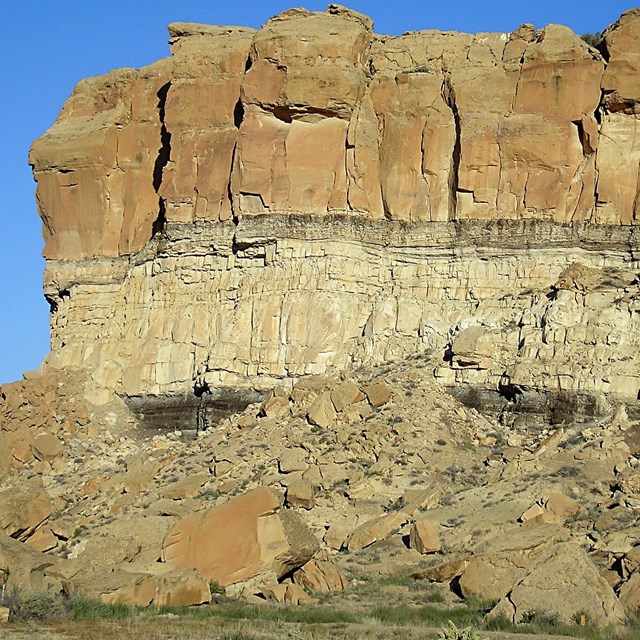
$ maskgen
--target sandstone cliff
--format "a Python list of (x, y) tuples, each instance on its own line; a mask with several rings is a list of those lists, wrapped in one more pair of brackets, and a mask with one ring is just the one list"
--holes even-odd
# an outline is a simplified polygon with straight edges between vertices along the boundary
[(52, 367), (88, 366), (98, 387), (128, 395), (170, 394), (238, 386), (268, 387), (278, 380), (396, 358), (427, 349), (443, 354), (435, 375), (448, 384), (470, 383), (516, 395), (528, 390), (610, 393), (636, 399), (640, 385), (640, 362), (630, 355), (639, 347), (638, 218), (640, 214), (640, 9), (630, 10), (608, 29), (598, 51), (564, 27), (555, 24), (538, 31), (526, 24), (510, 34), (465, 34), (422, 31), (391, 37), (374, 34), (369, 18), (332, 4), (324, 14), (290, 9), (257, 30), (178, 23), (170, 26), (172, 56), (140, 70), (125, 69), (80, 82), (52, 128), (34, 144), (31, 154), (46, 243), (45, 292), (52, 306)]

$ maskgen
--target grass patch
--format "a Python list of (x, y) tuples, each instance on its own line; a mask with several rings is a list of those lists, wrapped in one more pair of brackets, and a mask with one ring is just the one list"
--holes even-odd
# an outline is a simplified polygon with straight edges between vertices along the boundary
[[(220, 638), (227, 640), (283, 639), (308, 640), (335, 638), (336, 630), (345, 631), (340, 637), (359, 638), (390, 637), (400, 629), (415, 627), (484, 631), (496, 631), (514, 634), (535, 634), (560, 635), (588, 640), (634, 640), (640, 637), (640, 617), (632, 618), (623, 630), (601, 629), (576, 624), (571, 626), (559, 625), (539, 614), (533, 614), (526, 624), (514, 625), (503, 619), (483, 620), (493, 603), (474, 599), (450, 607), (434, 604), (370, 605), (321, 606), (295, 607), (275, 604), (253, 605), (224, 601), (218, 604), (187, 608), (169, 607), (158, 609), (144, 609), (122, 605), (108, 605), (96, 600), (79, 596), (66, 597), (45, 592), (11, 596), (10, 605), (14, 622), (31, 626), (35, 623), (63, 628), (70, 634), (90, 640), (124, 640), (142, 637), (146, 640), (164, 640), (168, 637), (189, 639)], [(408, 585), (402, 574), (385, 578), (385, 585)]]
[(98, 600), (84, 597), (85, 596), (72, 596), (69, 600), (71, 616), (74, 620), (88, 620), (109, 619), (122, 620), (129, 619), (137, 615), (138, 611), (135, 607), (119, 604), (106, 604)]

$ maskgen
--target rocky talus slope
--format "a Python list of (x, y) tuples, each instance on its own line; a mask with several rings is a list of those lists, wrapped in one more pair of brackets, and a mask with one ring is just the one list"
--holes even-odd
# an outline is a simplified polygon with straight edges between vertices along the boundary
[[(503, 425), (459, 403), (423, 372), (434, 364), (424, 355), (348, 375), (304, 378), (289, 391), (277, 387), (267, 398), (190, 439), (175, 431), (162, 434), (138, 426), (124, 404), (104, 409), (76, 403), (83, 390), (68, 373), (3, 386), (3, 477), (0, 495), (0, 562), (7, 588), (60, 590), (94, 596), (109, 602), (164, 605), (209, 602), (209, 582), (225, 586), (229, 595), (251, 600), (257, 597), (302, 604), (320, 600), (333, 606), (365, 606), (374, 595), (362, 587), (393, 577), (415, 578), (415, 587), (395, 587), (394, 595), (406, 603), (435, 599), (452, 605), (460, 598), (476, 597), (497, 602), (490, 615), (526, 622), (535, 611), (569, 624), (586, 611), (592, 625), (620, 625), (640, 607), (640, 422), (630, 420), (622, 407), (608, 420), (539, 431)], [(34, 414), (50, 417), (39, 427), (28, 426)]]
[(235, 597), (295, 603), (368, 603), (373, 582), (407, 603), (436, 599), (448, 605), (475, 598), (492, 601), (490, 615), (521, 623), (540, 611), (560, 622), (620, 626), (640, 609), (640, 266), (638, 256), (640, 197), (640, 8), (624, 13), (594, 49), (564, 26), (522, 26), (511, 34), (465, 34), (419, 31), (396, 37), (376, 35), (370, 18), (335, 4), (322, 13), (290, 9), (258, 30), (179, 23), (170, 26), (172, 56), (144, 68), (119, 70), (80, 82), (52, 128), (32, 146), (31, 156), (46, 244), (45, 294), (51, 306), (52, 351), (39, 370), (0, 388), (0, 588), (87, 594), (107, 602), (157, 605), (210, 603), (212, 584)]
[(509, 34), (467, 34), (418, 31), (395, 37), (376, 35), (369, 18), (332, 4), (324, 14), (293, 9), (273, 18), (260, 30), (178, 23), (170, 26), (172, 56), (140, 70), (124, 69), (80, 82), (52, 128), (32, 146), (31, 154), (46, 242), (45, 293), (51, 305), (52, 367), (86, 366), (95, 384), (94, 401), (119, 395), (150, 397), (288, 384), (301, 376), (381, 362), (430, 348), (442, 354), (434, 373), (444, 384), (505, 391), (539, 403), (560, 392), (574, 395), (574, 404), (597, 406), (604, 394), (634, 400), (640, 388), (638, 349), (637, 229), (639, 189), (640, 10), (630, 10), (607, 30), (597, 50), (563, 26), (523, 26)]

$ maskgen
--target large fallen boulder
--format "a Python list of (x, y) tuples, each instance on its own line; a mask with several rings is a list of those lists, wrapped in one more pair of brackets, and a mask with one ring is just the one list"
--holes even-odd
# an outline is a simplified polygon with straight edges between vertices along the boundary
[(98, 599), (107, 604), (121, 604), (145, 607), (152, 605), (157, 607), (168, 606), (188, 606), (209, 603), (211, 599), (209, 584), (196, 570), (190, 569), (171, 567), (161, 563), (132, 563), (128, 565), (121, 565), (112, 571), (84, 574), (63, 582), (64, 591), (69, 595), (78, 594)]
[(498, 600), (506, 594), (541, 554), (559, 542), (567, 539), (568, 532), (560, 526), (549, 524), (537, 524), (524, 527), (518, 526), (506, 531), (478, 546), (474, 551), (474, 555), (468, 562), (458, 582), (459, 588), (464, 597), (474, 596), (489, 600)]
[(53, 511), (53, 507), (51, 498), (42, 486), (42, 481), (37, 478), (16, 487), (10, 487), (0, 492), (0, 532), (20, 540), (25, 540), (34, 532), (37, 527), (47, 520)]
[(566, 542), (556, 545), (531, 565), (525, 574), (514, 586), (508, 594), (503, 597), (489, 614), (489, 618), (505, 618), (514, 623), (526, 622), (537, 613), (556, 619), (559, 624), (573, 624), (582, 615), (586, 615), (590, 624), (599, 627), (619, 625), (625, 623), (625, 614), (623, 608), (611, 587), (601, 575), (584, 550), (575, 544)]
[(163, 541), (171, 526), (176, 521), (171, 517), (152, 515), (133, 515), (126, 514), (107, 524), (94, 530), (86, 542), (79, 547), (82, 551), (74, 554), (75, 559), (82, 568), (83, 573), (89, 571), (93, 572), (110, 571), (115, 565), (136, 561), (155, 562), (161, 557)]
[(225, 586), (249, 579), (263, 573), (274, 572), (278, 578), (303, 565), (314, 556), (320, 545), (298, 514), (284, 509), (282, 497), (267, 487), (259, 487), (247, 493), (206, 511), (186, 517), (170, 530), (164, 542), (162, 554), (163, 561), (174, 567), (196, 568), (208, 581), (215, 581)]
[(6, 594), (15, 591), (25, 592), (44, 589), (47, 583), (46, 570), (54, 565), (63, 564), (64, 560), (35, 551), (26, 544), (5, 535), (0, 534), (0, 587), (4, 587)]

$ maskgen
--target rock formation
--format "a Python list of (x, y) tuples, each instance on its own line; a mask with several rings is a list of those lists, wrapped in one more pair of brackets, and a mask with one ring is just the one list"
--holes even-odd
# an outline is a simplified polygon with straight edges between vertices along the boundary
[(606, 31), (598, 51), (563, 26), (522, 26), (511, 34), (466, 34), (419, 31), (396, 37), (376, 35), (368, 17), (332, 4), (324, 14), (295, 8), (273, 18), (259, 30), (178, 23), (169, 26), (172, 56), (140, 70), (124, 69), (80, 82), (52, 128), (32, 146), (31, 155), (46, 243), (45, 293), (51, 305), (52, 367), (86, 366), (103, 401), (114, 391), (125, 396), (185, 395), (243, 387), (267, 388), (305, 375), (384, 361), (431, 348), (443, 357), (434, 374), (445, 384), (499, 390), (508, 398), (546, 397), (560, 392), (579, 398), (609, 394), (635, 400), (640, 389), (640, 362), (628, 354), (638, 348), (637, 232), (640, 153), (638, 129), (640, 9), (630, 10)]
[[(0, 587), (90, 595), (105, 602), (153, 605), (209, 603), (226, 586), (228, 594), (302, 605), (321, 592), (323, 602), (373, 578), (414, 575), (415, 585), (385, 584), (405, 599), (490, 597), (499, 603), (492, 614), (525, 623), (536, 610), (568, 623), (590, 610), (589, 625), (619, 625), (640, 608), (640, 422), (637, 415), (640, 386), (640, 282), (638, 261), (640, 201), (640, 8), (624, 13), (594, 49), (564, 26), (522, 26), (510, 34), (465, 34), (419, 31), (396, 37), (375, 35), (371, 19), (335, 4), (322, 14), (294, 8), (257, 30), (178, 23), (170, 26), (172, 56), (140, 70), (124, 69), (80, 82), (52, 127), (30, 151), (46, 243), (45, 294), (51, 306), (52, 351), (40, 369), (0, 389)], [(541, 416), (534, 430), (527, 411)]]

